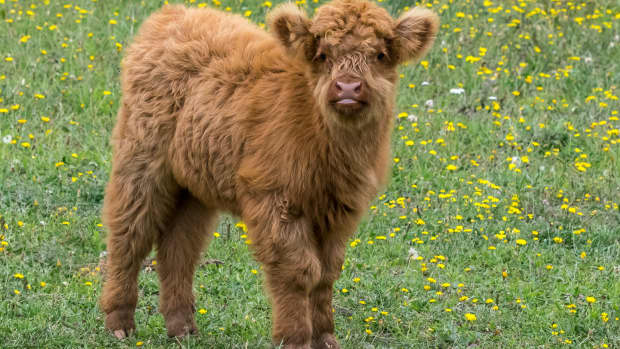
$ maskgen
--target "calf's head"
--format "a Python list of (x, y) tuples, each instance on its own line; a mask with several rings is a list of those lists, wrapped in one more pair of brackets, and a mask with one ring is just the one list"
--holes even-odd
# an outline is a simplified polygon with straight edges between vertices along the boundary
[(293, 57), (305, 64), (315, 100), (323, 115), (340, 125), (362, 125), (371, 120), (391, 114), (397, 78), (396, 66), (407, 61), (421, 58), (431, 47), (438, 29), (438, 17), (427, 9), (416, 8), (403, 14), (397, 19), (393, 19), (386, 10), (373, 3), (362, 0), (337, 0), (320, 7), (311, 20), (301, 9), (292, 4), (283, 4), (270, 13), (267, 20), (270, 30)]

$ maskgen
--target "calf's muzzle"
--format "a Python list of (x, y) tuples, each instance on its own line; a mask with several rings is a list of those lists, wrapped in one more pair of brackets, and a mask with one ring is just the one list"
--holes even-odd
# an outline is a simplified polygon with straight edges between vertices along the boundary
[(358, 78), (347, 76), (343, 76), (332, 80), (328, 93), (328, 100), (334, 107), (338, 111), (346, 114), (358, 111), (368, 103), (368, 94), (367, 87), (364, 81)]

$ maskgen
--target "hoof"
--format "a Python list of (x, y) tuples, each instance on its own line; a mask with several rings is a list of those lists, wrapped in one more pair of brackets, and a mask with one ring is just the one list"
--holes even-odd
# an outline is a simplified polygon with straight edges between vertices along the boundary
[(165, 316), (165, 321), (166, 325), (167, 333), (169, 337), (182, 337), (188, 335), (198, 335), (198, 330), (194, 318), (193, 312), (178, 312)]
[(312, 348), (313, 349), (340, 349), (340, 346), (334, 335), (330, 333), (325, 333), (320, 336), (321, 337), (315, 338), (313, 339)]
[(114, 335), (117, 339), (121, 340), (127, 337), (127, 332), (126, 334), (125, 330), (116, 330), (114, 331)]
[(290, 341), (286, 341), (281, 339), (279, 340), (275, 338), (272, 338), (272, 348), (277, 349), (311, 349), (313, 348), (310, 343), (303, 344), (301, 343), (290, 343)]
[(135, 330), (135, 326), (133, 314), (133, 311), (127, 310), (116, 310), (106, 315), (105, 322), (105, 328), (112, 332), (117, 339), (121, 340), (129, 336)]
[(306, 344), (302, 344), (296, 343), (298, 344), (290, 343), (283, 343), (283, 341), (279, 341), (274, 338), (272, 342), (273, 346), (273, 348), (280, 349), (310, 349), (314, 348), (310, 345), (310, 343)]

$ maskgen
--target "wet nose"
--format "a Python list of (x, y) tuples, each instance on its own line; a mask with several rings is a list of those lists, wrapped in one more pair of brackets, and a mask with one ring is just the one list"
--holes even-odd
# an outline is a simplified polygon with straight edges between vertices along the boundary
[(335, 80), (334, 83), (334, 88), (336, 92), (339, 99), (348, 99), (359, 100), (362, 94), (363, 90), (363, 85), (361, 81), (351, 81), (347, 82)]

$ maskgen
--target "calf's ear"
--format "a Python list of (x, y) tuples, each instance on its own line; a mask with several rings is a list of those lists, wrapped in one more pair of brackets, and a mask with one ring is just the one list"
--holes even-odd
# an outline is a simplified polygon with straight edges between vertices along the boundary
[(314, 55), (316, 48), (316, 41), (309, 30), (311, 23), (305, 12), (298, 7), (293, 3), (285, 3), (278, 6), (269, 13), (266, 20), (270, 31), (287, 50), (291, 54), (295, 56), (301, 54), (307, 59), (311, 60)]
[(395, 21), (394, 30), (395, 36), (389, 46), (391, 56), (394, 57), (397, 63), (403, 63), (412, 60), (422, 58), (432, 46), (438, 31), (439, 23), (439, 19), (435, 13), (426, 9), (417, 7), (402, 15), (399, 19)]

